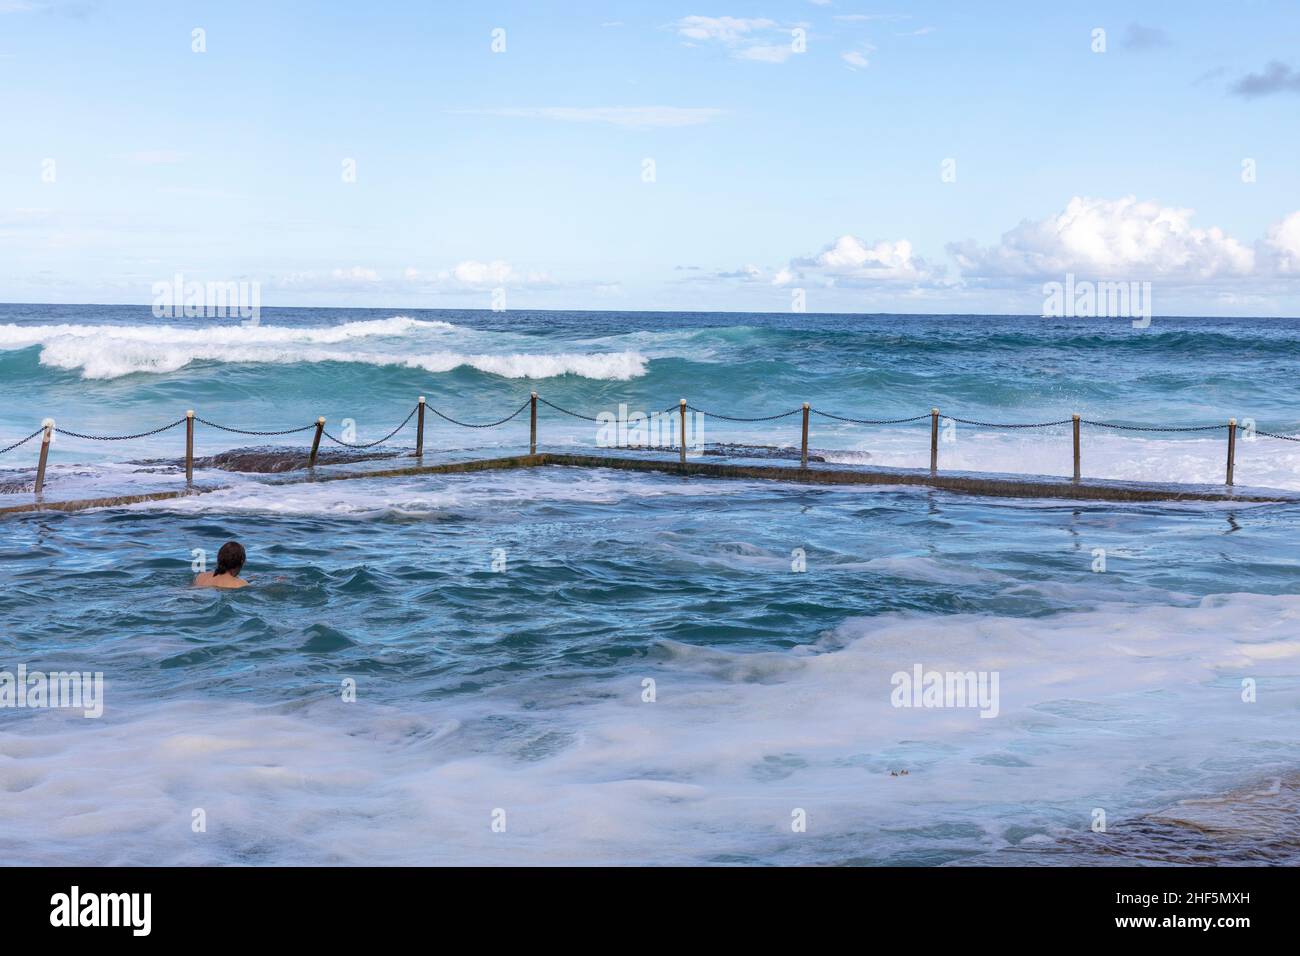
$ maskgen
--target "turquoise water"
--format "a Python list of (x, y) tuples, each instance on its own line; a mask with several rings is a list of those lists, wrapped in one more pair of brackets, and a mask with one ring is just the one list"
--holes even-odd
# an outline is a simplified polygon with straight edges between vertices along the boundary
[[(77, 514), (43, 513), (0, 517), (0, 550), (11, 585), (0, 594), (0, 669), (103, 671), (104, 716), (52, 709), (0, 709), (0, 832), (10, 861), (45, 863), (883, 863), (1091, 862), (1098, 840), (1124, 859), (1175, 860), (1205, 832), (1152, 841), (1148, 821), (1250, 803), (1244, 793), (1287, 793), (1299, 756), (1300, 507), (1285, 505), (1121, 505), (982, 499), (909, 488), (833, 488), (546, 468), (526, 471), (269, 486), (264, 476), (200, 469), (198, 481), (227, 487), (198, 497)], [(512, 412), (532, 388), (571, 410), (663, 409), (683, 395), (703, 408), (750, 416), (780, 412), (804, 402), (850, 417), (899, 418), (939, 406), (963, 418), (1025, 422), (1069, 417), (1191, 425), (1252, 416), (1264, 430), (1295, 434), (1297, 322), (1156, 319), (1151, 329), (1019, 318), (437, 313), (265, 310), (258, 329), (180, 320), (164, 335), (144, 308), (0, 306), (0, 447), (50, 417), (76, 432), (142, 431), (194, 408), (212, 420), (261, 430), (352, 417), (361, 443), (396, 426), (418, 393), (453, 416), (481, 422)], [(1222, 434), (1086, 432), (1085, 470), (1104, 477), (1222, 481)], [(178, 455), (176, 430), (125, 445), (56, 439), (50, 495), (175, 485), (175, 468), (126, 462)], [(943, 460), (982, 470), (1069, 473), (1066, 431), (993, 432), (959, 426)], [(820, 421), (811, 442), (828, 460), (919, 467), (929, 458), (926, 426), (866, 427)], [(891, 678), (922, 668), (999, 674), (998, 713), (893, 706)], [(1208, 852), (1222, 861), (1276, 862), (1296, 846), (1293, 804), (1278, 818), (1220, 811)], [(246, 543), (254, 587), (234, 594), (188, 589), (194, 548), (211, 553), (229, 537)], [(1238, 482), (1300, 488), (1294, 442), (1241, 442)], [(500, 450), (527, 440), (521, 422), (484, 434), (430, 421), (431, 456), (487, 443)], [(798, 417), (768, 424), (705, 422), (709, 442), (797, 443)], [(595, 444), (595, 425), (546, 411), (544, 445)], [(0, 486), (31, 476), (32, 444), (0, 459)], [(199, 454), (262, 441), (200, 430)], [(1108, 833), (1092, 832), (1095, 810), (1105, 810)]]

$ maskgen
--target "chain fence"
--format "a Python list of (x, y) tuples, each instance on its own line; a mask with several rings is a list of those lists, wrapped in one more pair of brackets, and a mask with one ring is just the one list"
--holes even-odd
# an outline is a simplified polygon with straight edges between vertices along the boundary
[[(746, 416), (718, 413), (685, 403), (684, 408), (709, 418), (736, 423), (763, 423), (785, 419), (803, 412), (836, 422), (860, 425), (883, 426), (910, 424), (927, 420), (959, 423), (976, 427), (1013, 430), (1057, 427), (1073, 424), (1074, 418), (1042, 422), (996, 422), (941, 415), (934, 411), (908, 417), (879, 419), (842, 415), (810, 407), (801, 407), (769, 415)], [(388, 442), (409, 425), (420, 407), (417, 403), (401, 423), (381, 438), (367, 443), (347, 442), (324, 430), (323, 421), (277, 430), (246, 429), (217, 423), (195, 415), (194, 422), (223, 432), (256, 437), (278, 437), (303, 433), (319, 428), (321, 436), (340, 446), (356, 449), (369, 449)], [(1291, 442), (1300, 442), (1300, 435), (1289, 435), (1251, 428), (1239, 423), (1186, 426), (1121, 423), (1078, 418), (1080, 425), (1123, 431), (1166, 433), (1194, 433), (1215, 431), (1229, 427), (1263, 437)], [(119, 435), (86, 434), (52, 425), (51, 433), (77, 439), (101, 442), (115, 442), (146, 438), (178, 427), (188, 421), (186, 416), (148, 431)], [(453, 425), (473, 429), (489, 429), (505, 425), (518, 417), (534, 403), (531, 397), (505, 417), (490, 422), (471, 422), (460, 420), (432, 406), (425, 406), (437, 417)], [(560, 413), (584, 421), (598, 423), (603, 419), (572, 410), (538, 395), (535, 401)], [(40, 436), (47, 429), (43, 426), (30, 434), (0, 449), (0, 455), (16, 450)], [(664, 415), (680, 411), (684, 405), (678, 402), (657, 414)]]
[(346, 442), (337, 438), (321, 428), (321, 434), (336, 444), (345, 447), (357, 449), (368, 449), (381, 444), (389, 440), (404, 428), (405, 428), (420, 406), (416, 405), (411, 411), (403, 422), (383, 437), (372, 442), (362, 444)]

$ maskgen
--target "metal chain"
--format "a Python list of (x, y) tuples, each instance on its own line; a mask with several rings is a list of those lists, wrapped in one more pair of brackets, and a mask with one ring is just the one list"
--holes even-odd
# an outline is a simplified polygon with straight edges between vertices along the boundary
[(382, 438), (372, 442), (361, 444), (355, 444), (342, 441), (329, 434), (322, 429), (322, 434), (329, 439), (339, 445), (350, 448), (363, 449), (369, 448), (387, 441), (403, 429), (415, 414), (418, 408), (417, 404), (411, 411), (403, 422)]
[(182, 418), (153, 430), (136, 434), (111, 436), (82, 434), (55, 426), (55, 431), (59, 434), (74, 438), (98, 441), (122, 441), (152, 436), (175, 427), (185, 422), (186, 418)]
[(30, 441), (44, 431), (44, 425), (30, 435), (17, 441), (10, 445), (0, 450), (0, 455), (19, 447)]
[(1226, 424), (1199, 426), (1150, 426), (1117, 424), (1081, 419), (1081, 423), (1120, 430), (1137, 431), (1176, 432), (1193, 432), (1214, 430), (1224, 428)]
[(816, 409), (809, 409), (812, 413), (823, 417), (845, 422), (860, 424), (879, 425), (908, 423), (930, 418), (929, 413), (907, 418), (884, 420), (859, 419), (840, 416), (820, 411)]
[(477, 428), (487, 428), (496, 427), (510, 421), (523, 412), (523, 410), (529, 406), (531, 402), (531, 397), (514, 412), (501, 420), (489, 423), (473, 423), (461, 422), (446, 415), (431, 406), (428, 406), (434, 414), (447, 421), (462, 427)]
[(314, 423), (302, 427), (276, 431), (268, 431), (246, 430), (221, 425), (196, 416), (195, 421), (223, 431), (239, 434), (259, 436), (276, 436), (299, 433), (315, 427)]
[(539, 395), (538, 401), (556, 410), (573, 417), (592, 422), (599, 422), (598, 418), (584, 415), (568, 410), (549, 401)]
[(727, 421), (744, 422), (761, 422), (777, 420), (799, 413), (803, 408), (797, 408), (787, 412), (763, 417), (741, 417), (727, 416), (709, 412), (692, 405), (687, 404), (687, 408), (709, 417)]
[[(1267, 437), (1294, 442), (1300, 442), (1300, 437), (1294, 436), (1289, 436), (1256, 430), (1255, 434)], [(1239, 425), (1236, 427), (1240, 430), (1244, 430), (1244, 426)]]
[(941, 416), (958, 423), (984, 427), (1005, 428), (1017, 429), (1051, 427), (1072, 423), (1073, 419), (1067, 419), (1058, 421), (1038, 423), (996, 423), (962, 419), (949, 416)]

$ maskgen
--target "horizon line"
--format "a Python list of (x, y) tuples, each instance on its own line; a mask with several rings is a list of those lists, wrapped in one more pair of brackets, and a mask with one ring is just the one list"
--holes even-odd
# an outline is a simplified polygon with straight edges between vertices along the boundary
[[(386, 311), (391, 309), (425, 312), (466, 312), (490, 314), (529, 313), (633, 314), (678, 315), (720, 314), (725, 315), (798, 316), (898, 316), (923, 318), (970, 317), (1045, 319), (1079, 321), (1126, 321), (1133, 317), (1117, 316), (1045, 316), (1033, 313), (1003, 312), (902, 312), (810, 311), (804, 312), (731, 309), (603, 309), (511, 308), (500, 310), (484, 308), (408, 306), (386, 306), (264, 305), (259, 308), (283, 310), (298, 310), (327, 309), (343, 311)], [(1242, 315), (1152, 314), (1151, 319), (1263, 320), (1300, 321), (1300, 315)], [(153, 303), (71, 302), (38, 302), (0, 301), (0, 306), (112, 307), (152, 309)], [(172, 319), (227, 318), (216, 316), (179, 316)]]

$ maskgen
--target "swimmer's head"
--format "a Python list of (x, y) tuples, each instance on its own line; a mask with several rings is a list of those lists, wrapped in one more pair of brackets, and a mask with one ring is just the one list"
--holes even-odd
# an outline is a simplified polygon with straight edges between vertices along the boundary
[(213, 576), (225, 574), (237, 576), (245, 563), (246, 555), (244, 547), (237, 542), (231, 541), (223, 545), (220, 549), (217, 556), (217, 567)]

